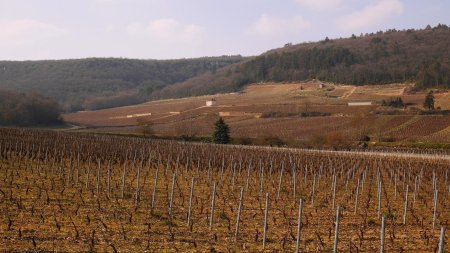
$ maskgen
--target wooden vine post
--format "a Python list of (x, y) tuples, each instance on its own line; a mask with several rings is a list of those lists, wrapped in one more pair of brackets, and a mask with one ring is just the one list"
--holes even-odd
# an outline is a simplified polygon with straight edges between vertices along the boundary
[(333, 253), (337, 253), (338, 251), (339, 232), (340, 212), (340, 207), (338, 204), (337, 208), (336, 215), (335, 234), (333, 250)]
[(216, 187), (216, 182), (214, 182), (212, 194), (211, 207), (210, 221), (209, 226), (209, 230), (212, 230), (214, 219), (214, 213), (215, 203)]
[(380, 253), (384, 253), (385, 234), (385, 216), (383, 215), (382, 217), (380, 233)]
[(300, 252), (300, 248), (301, 230), (302, 217), (303, 203), (303, 199), (300, 198), (298, 214), (298, 219), (297, 234), (296, 247), (296, 251), (294, 252)]
[(242, 187), (241, 186), (240, 197), (238, 209), (236, 221), (236, 225), (234, 239), (236, 243), (238, 235), (239, 229), (240, 219), (241, 213), (243, 206), (243, 196), (244, 188)]
[(268, 212), (269, 206), (269, 196), (267, 192), (266, 195), (266, 200), (265, 211), (264, 220), (263, 237), (263, 251), (265, 248), (267, 235), (268, 223)]

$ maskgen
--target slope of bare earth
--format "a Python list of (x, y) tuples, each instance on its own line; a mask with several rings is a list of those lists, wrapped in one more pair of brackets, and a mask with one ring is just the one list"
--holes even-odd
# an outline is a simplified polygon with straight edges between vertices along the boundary
[[(426, 92), (406, 93), (411, 84), (399, 84), (372, 86), (337, 85), (316, 81), (287, 84), (269, 83), (249, 85), (243, 92), (154, 101), (138, 105), (94, 111), (87, 111), (64, 115), (65, 120), (74, 124), (95, 129), (100, 132), (137, 133), (142, 130), (141, 125), (150, 122), (153, 133), (163, 136), (210, 136), (213, 130), (213, 125), (219, 116), (223, 117), (230, 126), (232, 138), (268, 138), (277, 137), (287, 141), (308, 142), (316, 139), (347, 139), (355, 141), (366, 135), (378, 140), (389, 139), (399, 141), (426, 141), (434, 142), (438, 141), (447, 142), (450, 138), (450, 132), (445, 130), (450, 124), (450, 116), (434, 116), (416, 115), (416, 111), (421, 108)], [(407, 109), (390, 109), (380, 105), (382, 99), (401, 97), (408, 105)], [(436, 93), (436, 105), (444, 109), (450, 109), (450, 92)], [(348, 102), (370, 102), (372, 105), (348, 106)], [(216, 99), (217, 105), (208, 107), (204, 103), (212, 98)], [(315, 117), (300, 117), (301, 113), (306, 114), (314, 113)]]

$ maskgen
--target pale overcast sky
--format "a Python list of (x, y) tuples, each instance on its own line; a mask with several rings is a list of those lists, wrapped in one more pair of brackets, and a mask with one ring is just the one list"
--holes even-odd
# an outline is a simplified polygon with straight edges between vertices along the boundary
[(256, 55), (289, 42), (295, 43), (319, 40), (324, 38), (349, 37), (352, 33), (357, 34), (389, 29), (423, 28), (428, 24), (433, 26), (442, 23), (450, 25), (450, 0), (247, 0), (0, 0), (0, 60), (25, 60), (100, 57), (118, 57), (148, 59), (166, 59), (238, 54), (245, 55)]

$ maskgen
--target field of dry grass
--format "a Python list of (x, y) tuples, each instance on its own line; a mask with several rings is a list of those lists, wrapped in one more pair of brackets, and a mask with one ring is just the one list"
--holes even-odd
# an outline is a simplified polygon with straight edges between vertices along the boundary
[(450, 110), (450, 93), (443, 93), (441, 94), (437, 94), (435, 95), (436, 99), (436, 107), (440, 107), (443, 110)]

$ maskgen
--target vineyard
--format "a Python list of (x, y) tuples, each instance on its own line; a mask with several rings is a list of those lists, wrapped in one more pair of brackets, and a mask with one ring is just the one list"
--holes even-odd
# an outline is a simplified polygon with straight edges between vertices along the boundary
[[(450, 126), (450, 116), (444, 114), (448, 108), (448, 92), (436, 92), (436, 106), (442, 109), (435, 115), (421, 115), (426, 92), (406, 92), (411, 88), (410, 84), (373, 85), (361, 86), (326, 84), (315, 81), (288, 84), (276, 83), (261, 83), (250, 85), (240, 92), (215, 95), (153, 101), (133, 106), (112, 108), (103, 110), (77, 112), (64, 115), (64, 120), (72, 125), (77, 132), (137, 135), (152, 134), (159, 138), (208, 138), (213, 131), (213, 124), (221, 116), (230, 127), (231, 138), (237, 143), (248, 143), (267, 146), (267, 140), (278, 138), (280, 144), (292, 147), (308, 147), (323, 148), (344, 147), (354, 148), (361, 145), (360, 141), (369, 138), (378, 145), (395, 144), (399, 146), (422, 142), (429, 146), (437, 146), (448, 145), (450, 138), (450, 132), (445, 130)], [(382, 105), (382, 101), (400, 98), (405, 102), (406, 108), (396, 108)], [(372, 105), (360, 106), (349, 106), (348, 102), (372, 102)], [(214, 106), (205, 106), (205, 102), (215, 97), (217, 104)], [(336, 138), (347, 140), (336, 145)]]
[(224, 252), (293, 251), (308, 252), (404, 252), (445, 252), (445, 229), (450, 219), (450, 182), (448, 173), (450, 157), (445, 155), (368, 152), (345, 152), (217, 145), (58, 132), (38, 130), (0, 128), (0, 252), (36, 251), (41, 252)]

